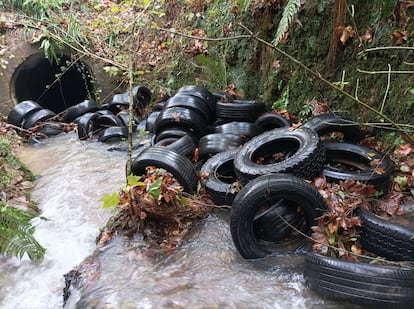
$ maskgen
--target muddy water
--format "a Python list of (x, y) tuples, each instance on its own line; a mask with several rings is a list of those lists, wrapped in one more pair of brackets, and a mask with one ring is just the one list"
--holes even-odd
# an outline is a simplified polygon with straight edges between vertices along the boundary
[(96, 268), (96, 275), (80, 290), (72, 291), (65, 308), (269, 308), (336, 308), (345, 306), (336, 302), (324, 300), (305, 287), (302, 275), (302, 258), (297, 256), (272, 257), (255, 261), (246, 261), (239, 256), (232, 242), (228, 226), (229, 213), (225, 211), (212, 214), (194, 229), (182, 247), (169, 256), (155, 258), (142, 253), (144, 242), (141, 236), (137, 235), (132, 239), (120, 237), (97, 249), (94, 242), (99, 230), (110, 216), (110, 211), (102, 209), (100, 199), (103, 194), (115, 191), (122, 187), (124, 180), (125, 153), (107, 150), (108, 146), (97, 142), (80, 142), (75, 135), (67, 134), (50, 139), (46, 144), (37, 147), (26, 146), (20, 156), (39, 177), (32, 195), (33, 199), (38, 202), (45, 220), (35, 220), (37, 227), (35, 236), (47, 250), (44, 260), (35, 264), (25, 258), (21, 261), (16, 259), (0, 261), (0, 308), (35, 309), (62, 308), (63, 302), (64, 274), (90, 256)]

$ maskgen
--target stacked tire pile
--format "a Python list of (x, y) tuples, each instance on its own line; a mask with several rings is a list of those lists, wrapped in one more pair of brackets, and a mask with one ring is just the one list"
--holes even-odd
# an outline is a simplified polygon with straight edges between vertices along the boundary
[[(7, 121), (11, 124), (34, 133), (37, 138), (31, 140), (35, 142), (41, 138), (59, 134), (64, 132), (64, 125), (75, 124), (79, 139), (84, 140), (94, 138), (102, 142), (112, 142), (128, 138), (129, 112), (129, 93), (121, 93), (113, 96), (109, 102), (100, 106), (93, 100), (85, 100), (65, 110), (60, 115), (56, 115), (53, 111), (43, 108), (37, 103), (31, 100), (20, 102), (9, 112)], [(134, 122), (140, 124), (142, 112), (151, 100), (151, 91), (147, 88), (143, 86), (137, 86), (133, 88)], [(141, 123), (139, 129), (146, 130), (145, 123)]]
[(46, 122), (48, 124), (40, 126), (38, 134), (41, 136), (47, 136), (56, 135), (63, 132), (63, 127), (61, 123), (57, 121), (54, 121), (57, 115), (52, 111), (44, 108), (36, 102), (32, 100), (25, 100), (16, 105), (9, 113), (7, 118), (7, 122), (26, 131), (31, 130), (41, 123)]
[[(321, 255), (311, 250), (312, 242), (308, 240), (317, 218), (328, 210), (324, 199), (308, 180), (323, 174), (328, 182), (338, 182), (350, 179), (373, 185), (377, 191), (387, 192), (392, 184), (394, 165), (388, 156), (357, 143), (365, 137), (358, 125), (346, 116), (333, 113), (316, 116), (298, 128), (293, 128), (288, 120), (279, 115), (266, 112), (264, 103), (252, 100), (237, 100), (225, 93), (213, 93), (205, 88), (196, 86), (183, 86), (170, 100), (156, 104), (146, 119), (141, 119), (142, 111), (151, 101), (151, 92), (145, 87), (139, 86), (134, 89), (134, 104), (136, 129), (152, 132), (151, 146), (142, 146), (132, 163), (131, 170), (134, 175), (146, 175), (146, 167), (151, 166), (164, 169), (172, 174), (188, 194), (195, 194), (200, 179), (204, 184), (206, 191), (214, 204), (231, 206), (230, 228), (233, 241), (241, 256), (247, 259), (261, 258), (270, 255), (290, 253), (305, 253), (304, 275), (307, 286), (323, 295), (356, 303), (380, 307), (411, 307), (414, 300), (414, 266), (405, 264), (414, 262), (414, 229), (392, 224), (364, 210), (358, 212), (364, 223), (361, 232), (361, 243), (366, 250), (390, 260), (402, 262), (403, 266), (373, 265), (365, 262), (355, 263)], [(129, 120), (127, 110), (129, 99), (126, 93), (113, 96), (111, 102), (100, 107), (95, 102), (88, 100), (68, 109), (64, 115), (64, 121), (77, 123), (79, 139), (85, 139), (98, 135), (98, 140), (105, 142), (115, 138), (126, 137)], [(28, 107), (25, 113), (13, 111), (8, 116), (16, 125), (29, 127), (35, 120), (26, 120), (42, 108), (31, 103), (25, 103)], [(319, 138), (331, 133), (340, 133), (341, 141)]]
[[(86, 100), (66, 110), (64, 114), (64, 122), (69, 123), (74, 122), (77, 126), (78, 136), (82, 141), (96, 136), (98, 141), (108, 143), (128, 138), (128, 127), (130, 122), (129, 111), (130, 100), (128, 92), (119, 94), (115, 94), (109, 102), (100, 106), (92, 100)], [(134, 131), (141, 122), (141, 116), (143, 111), (150, 102), (152, 95), (150, 90), (144, 86), (137, 86), (133, 88), (133, 103)], [(139, 129), (147, 129), (145, 128), (139, 127)]]
[[(414, 285), (413, 268), (384, 265), (377, 266), (366, 263), (353, 263), (320, 255), (310, 250), (312, 244), (304, 235), (308, 236), (315, 221), (327, 208), (325, 201), (318, 191), (305, 180), (323, 174), (329, 182), (338, 182), (350, 179), (374, 185), (376, 190), (386, 192), (390, 189), (394, 168), (393, 162), (386, 155), (357, 143), (365, 136), (356, 123), (347, 117), (332, 113), (316, 116), (299, 128), (292, 129), (289, 122), (280, 116), (264, 112), (259, 101), (238, 101), (214, 92), (215, 102), (205, 89), (189, 88), (181, 90), (157, 111), (153, 123), (154, 143), (135, 158), (132, 169), (134, 174), (144, 174), (146, 166), (153, 165), (169, 170), (182, 184), (186, 192), (195, 193), (198, 175), (204, 181), (207, 192), (216, 205), (231, 205), (230, 228), (233, 241), (240, 254), (247, 259), (260, 258), (269, 255), (300, 252), (305, 254), (305, 280), (310, 288), (324, 295), (361, 304), (390, 307), (395, 305), (406, 307), (412, 303)], [(413, 231), (391, 226), (381, 221), (372, 221), (374, 215), (361, 209), (360, 215), (364, 222), (361, 238), (365, 248), (373, 253), (392, 259), (383, 252), (388, 246), (388, 252), (398, 253), (398, 261), (413, 261)], [(322, 141), (320, 136), (338, 132), (342, 137), (342, 141)], [(202, 164), (198, 165), (191, 161), (197, 146)], [(389, 246), (388, 241), (398, 244)]]

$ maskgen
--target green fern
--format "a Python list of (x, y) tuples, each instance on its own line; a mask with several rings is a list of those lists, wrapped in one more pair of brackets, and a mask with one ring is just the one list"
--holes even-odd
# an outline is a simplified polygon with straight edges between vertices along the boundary
[(251, 0), (238, 0), (238, 4), (242, 12), (246, 11), (248, 8), (250, 4)]
[(295, 16), (296, 16), (300, 8), (301, 4), (301, 0), (289, 0), (283, 12), (282, 17), (279, 23), (277, 31), (272, 43), (274, 46), (278, 45), (280, 41), (288, 29)]
[(214, 59), (210, 56), (200, 54), (195, 56), (194, 59), (196, 62), (202, 69), (205, 75), (204, 78), (212, 84), (216, 82), (215, 86), (219, 89), (223, 88), (227, 86), (227, 81), (226, 70), (224, 62)]
[(3, 202), (0, 202), (0, 244), (1, 254), (5, 256), (16, 256), (21, 259), (24, 255), (26, 253), (30, 259), (35, 260), (42, 258), (45, 254), (45, 250), (36, 240), (33, 235), (34, 228), (29, 220), (33, 217), (29, 214), (19, 209), (10, 207), (9, 205)]

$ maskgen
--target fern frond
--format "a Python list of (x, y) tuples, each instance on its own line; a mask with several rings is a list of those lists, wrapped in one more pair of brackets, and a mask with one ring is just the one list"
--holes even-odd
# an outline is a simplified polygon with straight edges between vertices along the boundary
[(251, 0), (239, 0), (238, 3), (239, 6), (242, 12), (246, 11), (248, 8), (250, 4)]
[(282, 17), (280, 21), (274, 38), (272, 42), (274, 46), (278, 45), (280, 41), (288, 29), (291, 23), (299, 11), (301, 4), (301, 0), (289, 0), (283, 12)]
[(221, 88), (225, 87), (227, 85), (227, 81), (226, 70), (224, 62), (215, 59), (210, 56), (200, 54), (195, 56), (194, 59), (196, 62), (202, 69), (205, 74), (205, 78), (213, 83), (217, 83), (216, 87)]
[(44, 256), (45, 250), (36, 240), (33, 235), (34, 231), (34, 228), (30, 222), (31, 216), (28, 214), (18, 209), (10, 207), (6, 204), (2, 204), (0, 210), (0, 244), (1, 254), (5, 256), (16, 256), (21, 259), (24, 255), (26, 253), (30, 259), (39, 259)]

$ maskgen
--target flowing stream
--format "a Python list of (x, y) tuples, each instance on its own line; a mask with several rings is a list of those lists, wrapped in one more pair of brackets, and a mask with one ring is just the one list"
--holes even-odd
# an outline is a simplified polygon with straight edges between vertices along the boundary
[(36, 229), (35, 238), (47, 249), (45, 257), (41, 262), (32, 262), (28, 259), (0, 259), (0, 309), (54, 309), (63, 307), (64, 275), (77, 265), (89, 258), (96, 267), (95, 277), (80, 290), (72, 291), (65, 308), (259, 308), (353, 308), (341, 303), (325, 300), (306, 288), (302, 275), (303, 259), (299, 256), (271, 257), (255, 261), (246, 261), (240, 257), (232, 242), (228, 225), (229, 211), (221, 211), (210, 215), (193, 230), (180, 248), (169, 256), (151, 257), (141, 251), (144, 241), (139, 234), (131, 238), (117, 237), (104, 246), (97, 248), (95, 242), (100, 227), (104, 226), (110, 215), (110, 210), (103, 209), (99, 200), (104, 194), (118, 191), (124, 184), (124, 177), (126, 153), (119, 151), (108, 151), (108, 145), (97, 142), (80, 142), (75, 134), (70, 133), (48, 139), (46, 143), (38, 146), (25, 146), (19, 156), (39, 178), (31, 196), (39, 205), (46, 220), (35, 218)]

